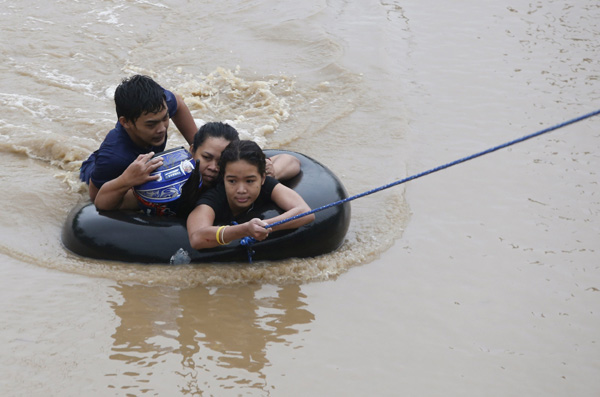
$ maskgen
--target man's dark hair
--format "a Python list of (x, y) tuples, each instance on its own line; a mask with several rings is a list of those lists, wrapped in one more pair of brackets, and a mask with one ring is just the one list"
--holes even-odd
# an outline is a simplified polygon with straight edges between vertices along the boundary
[(140, 116), (145, 113), (157, 113), (163, 110), (166, 105), (166, 97), (163, 88), (148, 76), (140, 75), (136, 75), (122, 80), (121, 84), (116, 88), (114, 97), (116, 108), (118, 118), (123, 117), (127, 120), (135, 123)]

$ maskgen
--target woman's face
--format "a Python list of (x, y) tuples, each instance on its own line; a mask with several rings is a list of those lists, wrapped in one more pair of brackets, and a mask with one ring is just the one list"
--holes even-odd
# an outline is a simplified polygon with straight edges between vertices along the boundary
[(230, 141), (229, 141), (222, 137), (207, 137), (202, 144), (202, 145), (194, 149), (193, 155), (195, 161), (200, 161), (200, 169), (203, 179), (203, 183), (210, 187), (215, 185), (219, 171), (219, 167), (218, 164), (223, 150), (229, 145)]
[(251, 164), (244, 160), (233, 161), (226, 164), (224, 175), (224, 181), (227, 198), (230, 208), (235, 216), (249, 209), (258, 197), (262, 186), (265, 180), (265, 176), (259, 173), (257, 166)]

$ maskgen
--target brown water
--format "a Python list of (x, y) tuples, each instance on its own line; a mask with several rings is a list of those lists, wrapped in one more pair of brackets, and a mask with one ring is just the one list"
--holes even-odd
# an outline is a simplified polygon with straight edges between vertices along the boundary
[[(4, 209), (0, 221), (0, 394), (9, 396), (152, 395), (432, 395), (565, 395), (594, 396), (600, 393), (598, 331), (600, 324), (600, 187), (600, 120), (593, 118), (469, 162), (353, 202), (351, 228), (341, 250), (319, 258), (247, 265), (142, 266), (82, 259), (63, 250), (59, 237), (66, 213), (87, 195), (76, 174), (81, 163), (116, 122), (111, 95), (122, 77), (138, 72), (149, 74), (166, 87), (182, 94), (197, 121), (227, 120), (264, 147), (294, 149), (322, 161), (340, 177), (352, 195), (492, 147), (599, 108), (600, 5), (591, 0), (498, 5), (466, 0), (459, 7), (442, 2), (226, 2), (213, 3), (121, 1), (3, 2), (0, 95), (4, 111), (0, 121), (0, 202)], [(172, 125), (169, 146), (183, 143)]]

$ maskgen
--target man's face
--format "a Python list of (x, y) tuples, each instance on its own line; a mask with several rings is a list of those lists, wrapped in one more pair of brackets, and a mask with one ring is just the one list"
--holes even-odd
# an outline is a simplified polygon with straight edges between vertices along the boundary
[(164, 143), (166, 138), (169, 125), (169, 117), (166, 103), (164, 103), (164, 109), (157, 113), (144, 113), (134, 122), (126, 120), (122, 116), (119, 120), (135, 144), (141, 147), (158, 146)]

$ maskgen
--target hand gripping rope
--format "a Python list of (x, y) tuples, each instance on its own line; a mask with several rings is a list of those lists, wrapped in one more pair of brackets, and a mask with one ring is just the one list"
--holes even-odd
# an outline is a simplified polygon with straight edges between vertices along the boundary
[[(525, 136), (468, 156), (414, 175), (373, 189), (311, 210), (266, 226), (264, 228), (271, 228), (326, 209), (387, 189), (407, 182), (436, 172), (450, 167), (502, 149), (516, 144), (575, 123), (594, 116), (600, 114), (600, 109), (566, 121)], [(244, 237), (239, 244), (246, 247), (248, 254), (249, 263), (252, 263), (252, 256), (254, 253), (252, 246), (256, 241), (253, 237)]]

